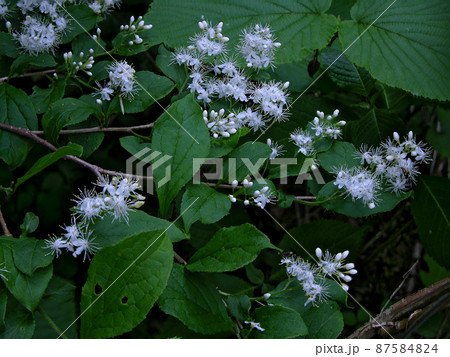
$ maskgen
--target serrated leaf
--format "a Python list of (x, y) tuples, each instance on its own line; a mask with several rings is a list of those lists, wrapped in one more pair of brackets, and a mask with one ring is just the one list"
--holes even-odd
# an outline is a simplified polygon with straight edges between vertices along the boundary
[(30, 276), (21, 273), (15, 266), (13, 256), (13, 249), (14, 243), (9, 243), (2, 240), (0, 243), (0, 261), (5, 262), (6, 269), (8, 270), (7, 279), (4, 283), (13, 296), (32, 313), (36, 307), (37, 307), (52, 276), (53, 272), (52, 265), (48, 265), (47, 267), (38, 269)]
[(22, 237), (18, 240), (17, 240), (13, 246), (13, 257), (15, 266), (23, 273), (31, 277), (35, 271), (39, 268), (43, 268), (47, 266), (52, 263), (53, 259), (53, 255), (47, 254), (44, 249), (45, 245), (45, 241), (32, 238)]
[(420, 176), (419, 183), (415, 191), (415, 196), (412, 202), (412, 212), (419, 231), (419, 236), (424, 246), (427, 253), (439, 264), (450, 270), (450, 262), (448, 258), (448, 253), (450, 250), (450, 187), (449, 178)]
[[(210, 138), (209, 133), (204, 122), (201, 108), (194, 100), (192, 94), (171, 105), (169, 108), (155, 123), (152, 134), (152, 150), (169, 156), (165, 163), (156, 167), (156, 164), (153, 165), (153, 171), (156, 189), (160, 205), (160, 209), (163, 214), (167, 212), (170, 204), (180, 190), (193, 176), (193, 161), (196, 159), (201, 162), (205, 161), (208, 155), (210, 144)], [(166, 176), (166, 168), (170, 169), (170, 178)]]
[[(441, 15), (450, 12), (450, 3), (440, 0), (421, 1), (417, 0), (409, 0), (399, 1), (384, 0), (375, 2), (365, 1), (358, 1), (351, 10), (352, 21), (343, 21), (340, 26), (339, 39), (345, 49), (351, 44), (346, 53), (347, 57), (359, 66), (366, 68), (374, 78), (386, 84), (404, 89), (416, 95), (434, 99), (446, 100), (450, 99), (450, 85), (445, 74), (449, 74), (448, 58), (450, 54), (448, 39), (448, 34), (450, 29), (448, 18)], [(359, 38), (357, 36), (368, 30)]]
[(197, 273), (192, 273), (186, 270), (181, 265), (174, 265), (172, 271), (169, 281), (165, 290), (158, 300), (158, 305), (164, 312), (177, 318), (189, 328), (196, 332), (204, 334), (214, 334), (223, 331), (231, 331), (231, 320), (228, 316), (225, 307), (221, 298), (215, 287), (216, 285), (208, 281), (201, 275)]
[(342, 167), (351, 168), (355, 166), (360, 166), (360, 160), (356, 156), (356, 149), (353, 144), (339, 141), (335, 141), (329, 150), (325, 152), (318, 154), (318, 158), (321, 166), (322, 167), (329, 172), (334, 172), (337, 168)]
[(186, 231), (189, 231), (191, 225), (199, 220), (204, 224), (210, 224), (218, 221), (228, 214), (231, 207), (231, 202), (228, 196), (218, 192), (214, 189), (202, 184), (197, 184), (188, 186), (183, 196), (181, 206), (181, 212), (185, 212), (182, 217)]
[(46, 138), (52, 142), (56, 142), (58, 138), (60, 130), (65, 126), (77, 124), (83, 122), (88, 119), (90, 115), (98, 112), (98, 108), (91, 105), (81, 100), (73, 98), (64, 98), (53, 103), (44, 115), (42, 119), (42, 124)]
[(140, 210), (129, 212), (129, 222), (127, 223), (123, 221), (113, 221), (113, 217), (105, 217), (101, 220), (97, 221), (93, 226), (97, 244), (102, 247), (112, 246), (131, 235), (154, 230), (164, 230), (172, 242), (177, 242), (186, 239), (186, 235), (179, 230), (175, 225), (168, 221), (163, 219), (151, 216)]
[(256, 24), (269, 24), (278, 41), (283, 44), (277, 52), (277, 62), (282, 63), (291, 62), (300, 59), (315, 49), (325, 47), (337, 29), (337, 19), (332, 15), (324, 14), (331, 5), (331, 0), (286, 0), (281, 3), (268, 0), (250, 0), (245, 2), (245, 7), (240, 0), (221, 1), (217, 0), (197, 0), (195, 6), (188, 2), (181, 0), (157, 0), (152, 3), (149, 13), (144, 18), (147, 23), (152, 23), (154, 27), (151, 32), (151, 38), (153, 43), (163, 42), (171, 47), (186, 46), (190, 37), (199, 32), (197, 24), (200, 19), (199, 10), (204, 19), (216, 23), (223, 21), (223, 34), (230, 38), (229, 48), (233, 48), (236, 44), (243, 29)]
[(359, 68), (353, 64), (339, 51), (332, 48), (329, 48), (321, 53), (321, 64), (326, 68), (328, 68), (327, 73), (331, 80), (336, 83), (339, 87), (350, 90), (355, 93), (368, 97), (373, 87), (375, 82), (368, 72), (363, 68)]
[(308, 333), (307, 338), (315, 339), (324, 338), (337, 338), (341, 333), (344, 326), (343, 317), (336, 302), (330, 301), (325, 304), (321, 304), (316, 308), (312, 308), (305, 312), (302, 317), (308, 328)]
[[(82, 290), (81, 305), (81, 311), (85, 311), (81, 318), (81, 328), (80, 333), (82, 338), (104, 338), (113, 337), (129, 331), (139, 324), (145, 317), (166, 286), (172, 268), (173, 258), (173, 249), (169, 238), (161, 231), (151, 231), (134, 235), (112, 246), (100, 250), (94, 257), (89, 268), (87, 281)], [(92, 303), (96, 303), (94, 307), (89, 308)]]
[(52, 153), (46, 155), (42, 157), (37, 161), (33, 165), (23, 176), (18, 179), (14, 187), (16, 189), (24, 182), (28, 180), (52, 164), (64, 157), (70, 155), (80, 157), (83, 151), (82, 147), (76, 144), (70, 143), (68, 145), (60, 148), (56, 151)]
[(66, 85), (66, 81), (57, 81), (51, 83), (48, 88), (42, 89), (37, 86), (33, 86), (33, 92), (30, 98), (35, 108), (37, 114), (41, 114), (47, 111), (50, 105), (55, 102), (61, 99), (64, 95)]
[(198, 250), (191, 258), (187, 267), (191, 271), (222, 272), (235, 270), (246, 265), (254, 260), (262, 249), (267, 248), (278, 249), (271, 244), (269, 239), (253, 225), (247, 223), (240, 226), (224, 228), (218, 231), (206, 245)]
[(97, 22), (102, 19), (88, 6), (80, 4), (78, 5), (66, 6), (64, 10), (68, 16), (72, 21), (70, 21), (67, 29), (64, 33), (61, 41), (63, 44), (68, 43), (73, 40), (76, 36), (92, 29)]
[[(36, 324), (36, 329), (33, 338), (47, 339), (60, 337), (56, 331), (43, 316), (41, 310), (59, 327), (66, 327), (77, 319), (77, 307), (75, 291), (77, 286), (55, 275), (50, 282), (46, 291), (40, 303), (39, 308), (35, 314)], [(76, 324), (64, 333), (68, 338), (78, 338), (77, 328), (77, 324)]]
[[(0, 83), (0, 123), (33, 130), (38, 130), (38, 123), (33, 104), (25, 92), (6, 83)], [(20, 166), (25, 159), (32, 146), (31, 141), (18, 135), (0, 129), (0, 157), (5, 163), (13, 168)]]
[(259, 331), (254, 328), (250, 335), (250, 338), (292, 338), (305, 335), (308, 333), (308, 329), (300, 314), (293, 310), (292, 309), (280, 306), (263, 306), (255, 310), (254, 319), (265, 331)]
[[(174, 83), (164, 76), (160, 76), (148, 71), (141, 71), (136, 73), (135, 78), (137, 83), (136, 88), (136, 92), (133, 98), (130, 100), (122, 98), (124, 113), (138, 113), (143, 111), (146, 109), (156, 101), (164, 97), (171, 92), (174, 87)], [(108, 115), (121, 112), (119, 96), (115, 96), (112, 100), (108, 108)]]

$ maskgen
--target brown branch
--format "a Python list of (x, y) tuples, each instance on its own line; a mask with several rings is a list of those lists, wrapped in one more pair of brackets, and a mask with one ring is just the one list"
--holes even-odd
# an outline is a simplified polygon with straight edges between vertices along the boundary
[(36, 76), (40, 76), (53, 73), (57, 73), (55, 69), (50, 69), (52, 70), (48, 70), (33, 72), (25, 73), (17, 76), (9, 77), (8, 76), (4, 77), (0, 77), (0, 83), (13, 78), (22, 78)]
[(4, 219), (1, 209), (0, 210), (0, 224), (3, 230), (5, 236), (12, 237), (14, 236), (10, 233), (10, 232), (8, 228), (5, 220)]
[[(128, 127), (108, 127), (104, 128), (100, 127), (95, 127), (78, 129), (62, 130), (59, 133), (60, 135), (79, 134), (98, 132), (118, 132), (133, 133), (133, 130), (139, 130), (151, 128), (154, 126), (154, 123), (151, 123), (143, 125)], [(36, 135), (43, 135), (45, 131), (32, 131), (30, 132)]]

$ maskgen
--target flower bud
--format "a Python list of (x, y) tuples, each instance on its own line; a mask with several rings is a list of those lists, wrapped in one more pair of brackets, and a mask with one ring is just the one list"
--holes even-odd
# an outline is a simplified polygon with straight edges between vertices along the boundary
[(270, 293), (266, 293), (263, 295), (265, 299), (269, 299), (271, 296), (271, 294)]
[(322, 250), (320, 248), (316, 248), (315, 252), (316, 256), (320, 259), (322, 256)]

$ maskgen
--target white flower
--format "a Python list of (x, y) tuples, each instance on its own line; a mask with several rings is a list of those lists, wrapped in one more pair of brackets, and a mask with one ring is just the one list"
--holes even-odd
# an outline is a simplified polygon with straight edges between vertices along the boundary
[(9, 273), (9, 271), (5, 269), (1, 268), (4, 264), (3, 262), (1, 265), (0, 263), (0, 279), (1, 278), (5, 280), (9, 280), (4, 276), (6, 275), (1, 274), (2, 273)]
[(251, 321), (244, 321), (245, 324), (250, 324), (250, 325), (252, 329), (255, 328), (260, 331), (264, 331), (265, 329), (261, 327), (260, 323)]
[(277, 143), (276, 142), (272, 142), (270, 138), (268, 139), (267, 140), (267, 144), (270, 148), (272, 151), (269, 158), (272, 159), (274, 159), (279, 156), (285, 152), (283, 149), (283, 145), (277, 145)]
[(309, 133), (300, 129), (295, 130), (292, 134), (291, 132), (290, 138), (298, 148), (298, 152), (304, 154), (302, 155), (309, 156), (315, 154), (315, 150), (313, 145), (314, 143), (314, 137)]
[(221, 22), (215, 27), (212, 26), (205, 21), (199, 22), (199, 26), (203, 33), (194, 36), (191, 40), (196, 50), (205, 55), (211, 56), (215, 56), (224, 53), (225, 49), (225, 44), (228, 40), (228, 38), (222, 35), (222, 29), (223, 23)]
[(274, 203), (276, 199), (270, 191), (268, 186), (264, 186), (261, 190), (262, 191), (255, 191), (254, 194), (253, 198), (253, 202), (257, 204), (257, 206), (261, 208), (262, 209), (264, 209), (267, 203)]
[(22, 32), (14, 34), (14, 36), (19, 42), (21, 47), (27, 52), (33, 55), (36, 55), (40, 53), (51, 52), (59, 44), (60, 34), (52, 23), (46, 23), (39, 19), (27, 16), (22, 28)]
[(109, 72), (109, 77), (111, 81), (111, 88), (119, 88), (121, 95), (127, 97), (128, 99), (132, 98), (135, 90), (135, 80), (134, 76), (136, 71), (124, 60), (120, 62), (116, 62), (112, 64), (107, 68)]
[(66, 248), (67, 248), (67, 243), (65, 239), (59, 237), (53, 236), (46, 240), (45, 239), (45, 244), (44, 249), (50, 249), (50, 252), (46, 255), (50, 254), (55, 255), (57, 258), (61, 253), (61, 249)]
[(90, 258), (90, 256), (95, 254), (100, 248), (93, 242), (95, 238), (91, 237), (92, 231), (85, 231), (81, 238), (77, 238), (69, 243), (73, 246), (73, 258), (83, 254), (83, 261)]
[(258, 106), (263, 113), (267, 115), (272, 116), (277, 120), (280, 121), (284, 119), (286, 115), (284, 108), (287, 104), (288, 96), (285, 85), (282, 83), (272, 81), (268, 83), (263, 83), (255, 87), (250, 97)]

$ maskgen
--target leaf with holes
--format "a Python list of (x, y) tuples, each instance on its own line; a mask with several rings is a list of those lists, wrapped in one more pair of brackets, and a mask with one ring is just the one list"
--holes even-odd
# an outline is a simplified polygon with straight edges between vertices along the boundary
[(183, 219), (186, 231), (189, 231), (191, 225), (199, 220), (204, 224), (210, 224), (218, 221), (228, 214), (231, 207), (231, 202), (228, 196), (222, 193), (218, 192), (214, 189), (202, 184), (197, 184), (188, 186), (183, 196), (181, 206), (181, 212), (185, 212), (182, 217)]
[(200, 163), (205, 161), (208, 155), (210, 144), (210, 136), (203, 119), (202, 110), (199, 105), (195, 102), (192, 94), (191, 94), (171, 105), (169, 108), (155, 123), (152, 135), (152, 150), (164, 154), (167, 160), (162, 164), (156, 166), (158, 161), (153, 164), (153, 171), (156, 189), (160, 205), (160, 209), (163, 214), (167, 212), (170, 204), (180, 190), (193, 176), (193, 164), (195, 159)]
[(87, 280), (82, 290), (81, 309), (84, 313), (81, 318), (81, 328), (80, 333), (82, 338), (104, 338), (113, 337), (131, 330), (143, 320), (165, 287), (171, 271), (173, 260), (173, 250), (169, 237), (161, 231), (152, 231), (137, 234), (129, 237), (112, 246), (102, 249), (94, 257), (89, 268)]
[(167, 287), (158, 300), (158, 305), (164, 312), (177, 318), (193, 331), (205, 334), (214, 334), (223, 331), (231, 331), (231, 320), (228, 316), (223, 302), (220, 295), (216, 289), (216, 284), (212, 283), (199, 274), (189, 272), (179, 265), (174, 265)]
[(419, 231), (419, 236), (426, 250), (436, 262), (448, 269), (450, 268), (450, 262), (448, 258), (448, 253), (450, 250), (450, 182), (448, 178), (423, 176), (419, 178), (419, 183), (415, 191), (415, 196), (412, 202), (412, 212)]
[(448, 17), (442, 15), (450, 13), (450, 2), (441, 0), (431, 0), (427, 1), (413, 0), (394, 1), (390, 0), (370, 1), (360, 1), (355, 4), (351, 10), (352, 21), (343, 21), (340, 26), (339, 38), (344, 48), (350, 46), (346, 52), (346, 56), (357, 65), (366, 68), (375, 79), (392, 86), (404, 89), (416, 95), (434, 99), (445, 100), (450, 99), (450, 85), (448, 79), (449, 68), (448, 61), (450, 54), (448, 36), (450, 30)]
[(194, 7), (190, 2), (179, 0), (157, 0), (152, 3), (150, 10), (144, 18), (147, 23), (152, 23), (154, 27), (151, 32), (152, 43), (158, 43), (163, 42), (171, 47), (187, 46), (189, 38), (200, 31), (197, 24), (200, 19), (200, 13), (204, 19), (215, 24), (223, 20), (223, 34), (230, 38), (229, 49), (233, 48), (236, 44), (243, 29), (255, 24), (270, 25), (278, 41), (283, 44), (277, 52), (276, 58), (279, 63), (291, 62), (300, 59), (315, 49), (320, 49), (326, 46), (336, 31), (338, 23), (336, 17), (325, 13), (331, 5), (331, 0), (286, 0), (281, 3), (268, 0), (249, 0), (244, 3), (240, 0), (223, 1), (219, 0), (197, 0)]
[(223, 228), (217, 232), (207, 244), (196, 252), (189, 261), (187, 268), (191, 271), (222, 272), (235, 270), (242, 267), (255, 260), (261, 250), (267, 248), (278, 249), (271, 244), (269, 239), (253, 225), (247, 223), (239, 226)]

